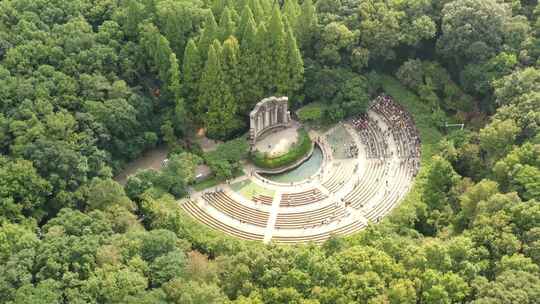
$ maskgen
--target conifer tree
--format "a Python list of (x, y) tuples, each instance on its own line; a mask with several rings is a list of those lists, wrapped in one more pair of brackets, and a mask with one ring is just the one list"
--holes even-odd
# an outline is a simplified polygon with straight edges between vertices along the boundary
[(223, 12), (227, 5), (227, 1), (225, 0), (213, 0), (211, 6), (211, 10), (214, 16), (221, 16)]
[(176, 100), (181, 98), (180, 74), (179, 68), (179, 64), (176, 56), (173, 51), (169, 56), (169, 62), (168, 79), (167, 90), (174, 99)]
[(172, 52), (168, 40), (161, 34), (156, 26), (152, 24), (145, 24), (141, 33), (141, 38), (140, 42), (150, 60), (151, 69), (155, 70), (158, 74), (159, 79), (166, 87), (168, 83), (169, 65), (169, 57)]
[(313, 40), (314, 34), (316, 30), (318, 23), (316, 9), (314, 4), (312, 0), (304, 0), (301, 6), (300, 13), (297, 19), (296, 24), (294, 28), (296, 37), (300, 48), (304, 51), (309, 50)]
[(297, 20), (300, 13), (300, 7), (297, 1), (298, 0), (285, 0), (283, 8), (283, 16), (286, 17), (289, 22), (290, 26), (294, 29), (296, 25)]
[[(222, 47), (221, 42), (220, 44), (219, 40), (215, 39), (212, 44), (212, 45), (214, 48), (219, 60), (221, 57), (221, 53), (223, 48)], [(221, 66), (221, 61), (220, 64)]]
[(179, 64), (176, 56), (174, 52), (171, 52), (169, 59), (169, 81), (167, 89), (168, 94), (174, 102), (174, 114), (172, 115), (174, 118), (174, 126), (177, 131), (184, 132), (185, 123), (186, 119), (186, 114), (184, 105), (184, 101), (181, 95), (180, 74), (179, 68)]
[(236, 116), (236, 104), (228, 86), (225, 82), (221, 68), (218, 53), (215, 48), (216, 43), (213, 43), (209, 48), (208, 58), (201, 80), (200, 86), (199, 107), (205, 110), (204, 120), (208, 136), (212, 138), (219, 138), (224, 139), (231, 135), (236, 130), (240, 127), (240, 123)]
[[(224, 42), (221, 54), (222, 69), (225, 81), (228, 84), (232, 94), (236, 96), (240, 97), (240, 93), (242, 89), (239, 67), (239, 46), (238, 41), (233, 35)], [(241, 101), (237, 98), (237, 103)], [(239, 109), (242, 106), (238, 105)]]
[(209, 12), (206, 19), (202, 32), (199, 38), (198, 46), (202, 60), (206, 60), (210, 44), (217, 38), (219, 37), (218, 27), (212, 12)]
[(260, 67), (260, 54), (258, 53), (257, 36), (257, 32), (255, 22), (252, 17), (250, 18), (244, 31), (243, 36), (244, 37), (240, 45), (239, 71), (242, 85), (241, 89), (236, 93), (239, 98), (239, 111), (243, 114), (247, 114), (255, 103), (263, 96), (263, 89), (259, 84), (259, 80), (261, 77), (262, 70)]
[(285, 66), (287, 70), (287, 77), (286, 82), (288, 87), (286, 92), (287, 96), (292, 97), (299, 91), (303, 84), (304, 78), (304, 65), (303, 60), (294, 35), (293, 30), (285, 17), (286, 39), (286, 55)]
[(219, 36), (221, 41), (225, 41), (228, 37), (235, 34), (236, 29), (236, 25), (233, 20), (231, 14), (231, 10), (227, 7), (225, 7), (221, 16), (219, 24), (219, 30), (220, 34)]
[(269, 84), (270, 94), (278, 93), (285, 94), (287, 91), (287, 69), (285, 61), (286, 54), (285, 43), (285, 35), (283, 23), (279, 6), (275, 5), (272, 12), (272, 16), (270, 20), (266, 39), (270, 44), (270, 49), (269, 60), (272, 64), (269, 77)]
[(192, 31), (193, 25), (193, 21), (184, 4), (180, 2), (170, 1), (163, 1), (158, 3), (158, 19), (157, 19), (160, 30), (170, 43), (171, 47), (175, 53), (179, 56), (183, 54), (189, 33)]
[(274, 0), (259, 0), (261, 8), (262, 8), (263, 12), (264, 19), (260, 21), (262, 21), (266, 20), (266, 17), (270, 15), (272, 11), (275, 7), (280, 8), (280, 5), (278, 1)]
[(202, 62), (199, 51), (193, 39), (190, 39), (188, 42), (184, 53), (183, 66), (182, 94), (187, 102), (187, 109), (195, 116), (202, 113), (199, 111), (197, 111), (196, 102), (198, 95), (198, 84), (200, 80), (202, 67)]
[(248, 0), (249, 2), (249, 6), (252, 12), (256, 22), (256, 24), (258, 24), (265, 21), (265, 16), (264, 9), (263, 9), (259, 0)]
[[(239, 14), (238, 13), (240, 10), (237, 11), (232, 4), (229, 9), (231, 16), (232, 19), (236, 26), (240, 23), (241, 18)], [(236, 27), (235, 28), (236, 30)]]
[(236, 36), (240, 43), (242, 43), (243, 37), (249, 22), (253, 22), (255, 25), (255, 20), (252, 12), (248, 4), (244, 6), (239, 24), (239, 25), (236, 30)]
[(272, 61), (272, 53), (273, 43), (268, 37), (268, 31), (263, 22), (257, 28), (256, 35), (255, 52), (257, 55), (257, 87), (261, 89), (263, 95), (269, 95), (275, 92), (273, 84), (273, 70), (275, 67), (275, 62)]

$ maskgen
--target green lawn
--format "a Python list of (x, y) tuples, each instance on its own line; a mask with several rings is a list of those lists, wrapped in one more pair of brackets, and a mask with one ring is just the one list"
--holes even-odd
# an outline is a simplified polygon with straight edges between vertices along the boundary
[(248, 199), (252, 199), (254, 197), (259, 195), (263, 195), (273, 197), (275, 192), (275, 191), (265, 188), (249, 180), (245, 180), (232, 184), (231, 187), (232, 189)]

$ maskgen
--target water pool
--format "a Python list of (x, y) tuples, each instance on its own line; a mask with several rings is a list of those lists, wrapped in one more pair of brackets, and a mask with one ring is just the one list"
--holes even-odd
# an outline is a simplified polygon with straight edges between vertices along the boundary
[(323, 155), (321, 150), (318, 145), (315, 145), (311, 157), (299, 166), (295, 168), (285, 172), (277, 174), (260, 174), (264, 177), (272, 181), (283, 183), (298, 182), (306, 179), (314, 175), (318, 171), (321, 166), (323, 159)]

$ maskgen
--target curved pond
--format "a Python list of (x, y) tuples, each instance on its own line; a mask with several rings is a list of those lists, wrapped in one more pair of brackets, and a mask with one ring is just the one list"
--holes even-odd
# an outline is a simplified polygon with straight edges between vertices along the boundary
[(315, 145), (311, 157), (299, 166), (295, 168), (285, 172), (277, 174), (261, 174), (263, 177), (272, 181), (283, 183), (298, 182), (306, 179), (314, 175), (318, 171), (321, 166), (323, 159), (323, 155), (321, 150), (318, 145)]

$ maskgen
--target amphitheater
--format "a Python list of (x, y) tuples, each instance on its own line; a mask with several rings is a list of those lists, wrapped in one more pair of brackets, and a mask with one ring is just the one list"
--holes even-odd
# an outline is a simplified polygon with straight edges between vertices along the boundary
[[(294, 182), (278, 182), (265, 178), (247, 164), (245, 170), (247, 174), (227, 183), (191, 195), (180, 203), (182, 208), (197, 220), (213, 228), (240, 239), (288, 244), (310, 242), (321, 243), (333, 235), (348, 235), (365, 228), (371, 223), (377, 223), (394, 208), (407, 193), (419, 169), (420, 141), (413, 119), (400, 105), (387, 96), (381, 95), (372, 101), (367, 113), (336, 125), (326, 132), (309, 131), (309, 135), (322, 151), (322, 162), (317, 171), (305, 180)], [(250, 191), (241, 191), (245, 185), (249, 185)]]

